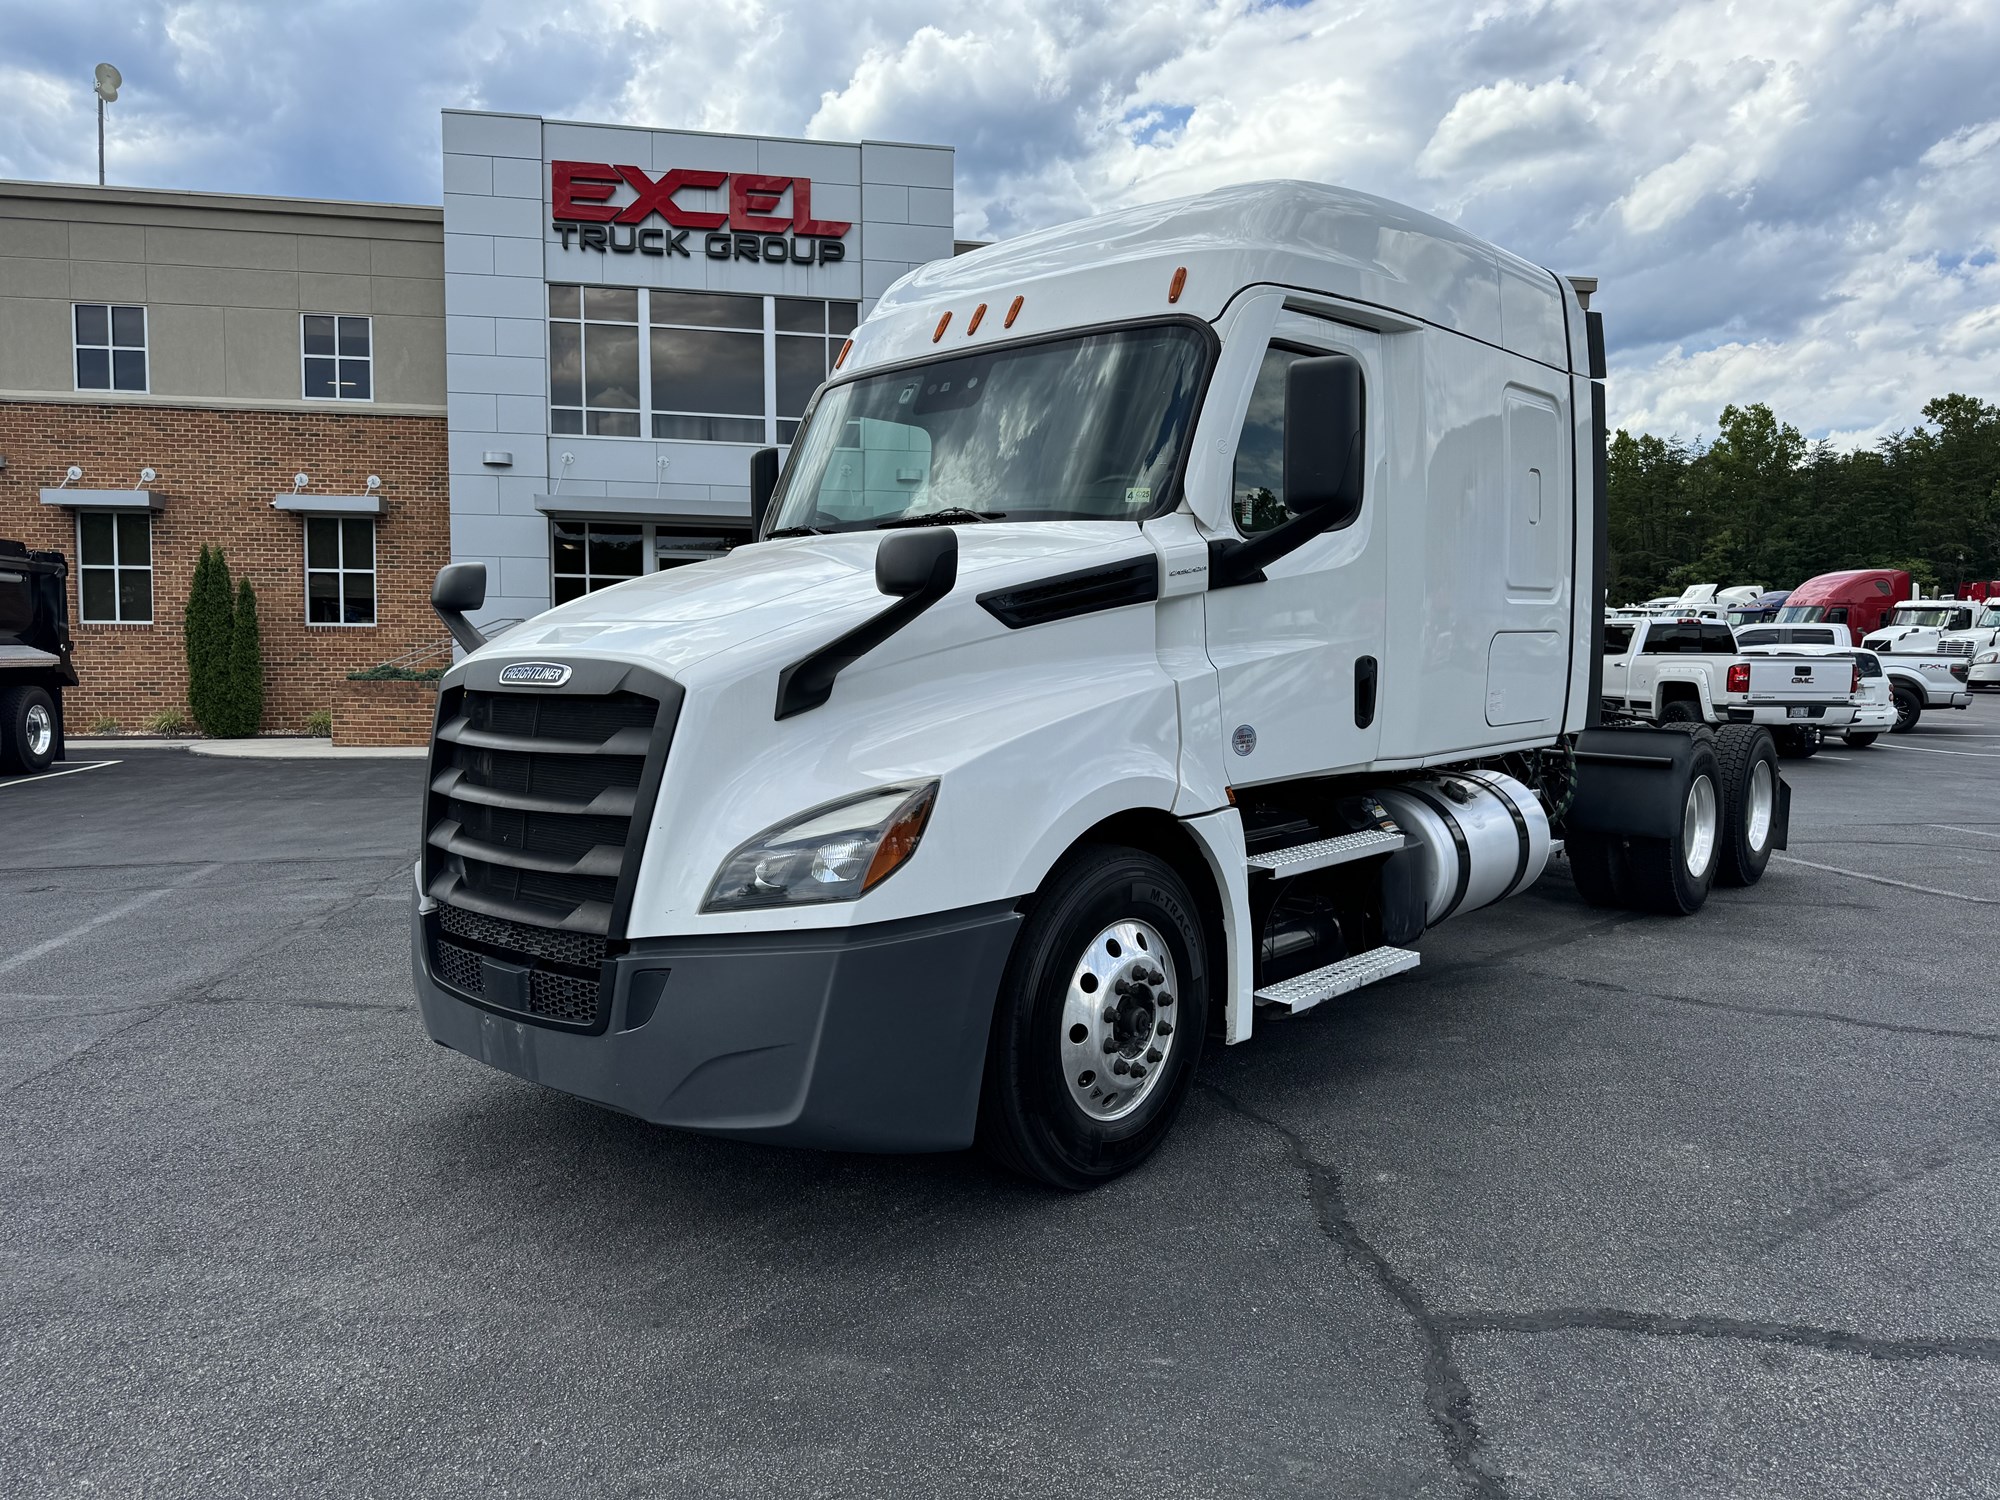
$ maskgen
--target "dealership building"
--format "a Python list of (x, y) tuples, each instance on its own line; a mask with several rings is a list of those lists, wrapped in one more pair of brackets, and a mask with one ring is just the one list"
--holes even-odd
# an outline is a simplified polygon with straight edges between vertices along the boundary
[(954, 253), (951, 149), (868, 142), (850, 144), (561, 123), (530, 116), (450, 111), (443, 116), (443, 208), (0, 182), (0, 535), (66, 555), (79, 686), (64, 705), (71, 734), (112, 725), (127, 733), (186, 705), (180, 620), (200, 547), (217, 544), (258, 589), (267, 683), (266, 731), (299, 732), (316, 712), (334, 714), (336, 739), (411, 738), (427, 712), (422, 688), (352, 674), (441, 656), (443, 631), (427, 606), (429, 580), (447, 560), (483, 561), (489, 574), (487, 621), (520, 617), (635, 575), (718, 555), (747, 537), (750, 455), (789, 442), (805, 403), (877, 296), (910, 268)]

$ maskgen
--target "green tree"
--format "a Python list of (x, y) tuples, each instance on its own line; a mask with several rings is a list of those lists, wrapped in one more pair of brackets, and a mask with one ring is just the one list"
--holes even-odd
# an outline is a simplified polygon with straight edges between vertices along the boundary
[(228, 680), (229, 726), (225, 732), (231, 737), (254, 737), (261, 725), (264, 696), (260, 635), (255, 590), (246, 575), (239, 583), (235, 603), (230, 647)]
[(184, 617), (183, 631), (188, 673), (188, 708), (202, 732), (215, 736), (225, 732), (233, 623), (233, 607), (228, 569), (222, 550), (204, 545), (197, 564)]

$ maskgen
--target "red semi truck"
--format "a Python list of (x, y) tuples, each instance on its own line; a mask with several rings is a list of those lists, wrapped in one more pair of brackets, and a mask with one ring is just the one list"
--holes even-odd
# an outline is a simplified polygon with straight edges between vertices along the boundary
[(1862, 569), (1827, 573), (1811, 578), (1794, 589), (1776, 616), (1779, 623), (1828, 623), (1845, 625), (1850, 635), (1850, 643), (1858, 645), (1866, 635), (1881, 627), (1898, 601), (1911, 598), (1911, 577), (1907, 571), (1888, 569)]

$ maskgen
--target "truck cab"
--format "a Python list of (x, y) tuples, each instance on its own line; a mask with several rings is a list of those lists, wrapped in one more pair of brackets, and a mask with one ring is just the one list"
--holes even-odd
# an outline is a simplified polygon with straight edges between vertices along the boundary
[(1091, 218), (917, 269), (894, 285), (840, 353), (789, 451), (751, 461), (755, 540), (720, 558), (593, 592), (485, 642), (469, 622), (485, 587), (477, 564), (446, 569), (433, 600), (467, 652), (442, 681), (412, 918), (413, 970), (423, 1023), (436, 1041), (496, 1067), (661, 1124), (786, 1144), (882, 1150), (988, 1149), (1003, 1164), (1059, 1188), (1085, 1189), (1143, 1161), (1172, 1123), (1204, 1046), (1247, 1043), (1260, 1017), (1296, 1013), (1419, 965), (1424, 931), (1527, 889), (1565, 838), (1579, 889), (1595, 904), (1689, 914), (1717, 880), (1749, 885), (1785, 837), (1788, 797), (1766, 732), (1598, 728), (1604, 526), (1602, 329), (1571, 283), (1415, 210), (1319, 183), (1260, 183)]
[(1858, 645), (1884, 622), (1896, 601), (1908, 597), (1912, 585), (1907, 571), (1891, 569), (1859, 569), (1822, 574), (1805, 581), (1793, 590), (1775, 617), (1779, 624), (1829, 623), (1844, 626), (1849, 633), (1845, 644)]
[(1883, 626), (1868, 635), (1865, 645), (1878, 654), (1969, 658), (2000, 643), (2000, 607), (1977, 600), (1917, 598), (1899, 601)]

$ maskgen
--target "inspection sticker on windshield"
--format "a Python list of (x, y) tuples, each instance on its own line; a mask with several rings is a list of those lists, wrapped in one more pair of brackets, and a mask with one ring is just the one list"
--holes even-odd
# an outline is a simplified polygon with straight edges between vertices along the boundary
[(1128, 505), (1134, 505), (1150, 503), (1153, 494), (1151, 486), (1139, 486), (1137, 487), (1128, 487), (1125, 492), (1125, 500)]

